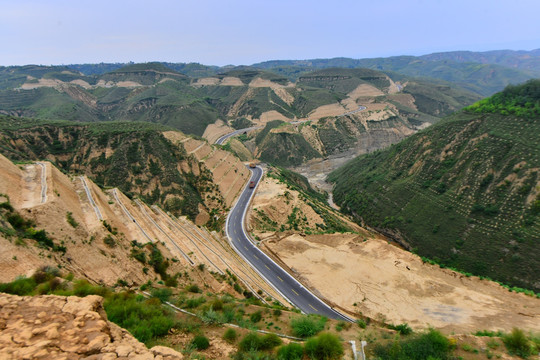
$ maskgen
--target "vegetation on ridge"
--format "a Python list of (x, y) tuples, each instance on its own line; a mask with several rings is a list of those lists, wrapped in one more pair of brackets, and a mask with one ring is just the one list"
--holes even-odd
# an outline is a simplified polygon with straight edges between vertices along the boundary
[(517, 86), (511, 85), (507, 87), (501, 92), (496, 94), (491, 97), (482, 100), (464, 109), (466, 111), (477, 113), (498, 113), (504, 115), (514, 115), (522, 117), (540, 117), (540, 79), (532, 79), (523, 85)]
[[(146, 202), (159, 204), (176, 215), (183, 214), (194, 220), (199, 213), (201, 205), (209, 212), (214, 208), (218, 209), (224, 206), (217, 185), (213, 183), (210, 171), (188, 154), (182, 146), (173, 144), (163, 136), (162, 132), (171, 128), (156, 124), (129, 122), (83, 123), (43, 121), (0, 116), (0, 152), (10, 159), (19, 161), (34, 160), (47, 158), (54, 162), (62, 171), (89, 175), (100, 186), (117, 187), (129, 196), (139, 195)], [(183, 169), (177, 164), (186, 164)]]
[[(345, 211), (357, 219), (384, 232), (420, 254), (444, 266), (452, 267), (477, 275), (486, 276), (510, 285), (539, 291), (536, 273), (529, 271), (540, 266), (539, 258), (530, 254), (539, 254), (540, 222), (540, 197), (539, 188), (540, 148), (537, 135), (540, 131), (540, 116), (519, 117), (514, 115), (460, 113), (404, 140), (388, 149), (359, 157), (332, 173), (328, 178), (335, 183), (334, 199)], [(538, 82), (530, 82), (495, 97), (495, 102), (502, 98), (506, 103), (518, 106), (520, 93), (532, 93)]]

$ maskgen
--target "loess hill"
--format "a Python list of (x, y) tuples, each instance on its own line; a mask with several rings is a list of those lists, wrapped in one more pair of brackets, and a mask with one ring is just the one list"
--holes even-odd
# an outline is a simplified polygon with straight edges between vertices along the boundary
[(330, 175), (328, 179), (335, 183), (334, 198), (344, 212), (351, 214), (359, 221), (378, 229), (391, 236), (410, 249), (441, 264), (479, 275), (487, 276), (510, 285), (532, 289), (538, 293), (540, 286), (537, 273), (531, 270), (540, 268), (540, 257), (534, 256), (540, 252), (540, 147), (538, 139), (540, 132), (540, 80), (532, 80), (520, 86), (513, 86), (458, 113), (431, 127), (412, 136), (388, 149), (356, 158)]
[[(411, 79), (400, 75), (387, 75), (375, 70), (334, 68), (305, 72), (294, 84), (286, 77), (261, 69), (243, 66), (210, 71), (203, 66), (154, 63), (101, 66), (95, 65), (94, 73), (83, 74), (77, 70), (88, 71), (88, 67), (32, 66), (0, 67), (0, 114), (22, 117), (92, 122), (115, 121), (142, 121), (162, 124), (190, 134), (211, 138), (212, 128), (221, 126), (220, 135), (241, 124), (261, 125), (274, 120), (290, 121), (300, 119), (330, 118), (314, 131), (299, 135), (312, 144), (313, 150), (308, 157), (320, 157), (355, 146), (352, 138), (372, 130), (381, 130), (398, 135), (382, 145), (396, 141), (415, 129), (436, 121), (442, 116), (480, 99), (478, 95), (441, 81)], [(336, 116), (356, 109), (367, 102), (375, 104), (366, 110), (372, 114), (363, 118), (344, 117), (337, 121)], [(291, 143), (291, 152), (296, 152), (298, 137), (282, 134), (283, 140), (275, 139), (268, 146), (278, 143)], [(336, 144), (330, 137), (346, 139)]]
[(255, 156), (266, 162), (282, 166), (297, 166), (312, 159), (339, 156), (344, 153), (362, 153), (385, 147), (402, 139), (418, 130), (438, 121), (442, 116), (447, 115), (479, 99), (477, 95), (450, 86), (443, 82), (403, 79), (396, 82), (386, 74), (368, 69), (353, 69), (332, 68), (311, 72), (300, 77), (293, 88), (289, 90), (294, 97), (291, 107), (307, 115), (308, 122), (290, 124), (283, 117), (264, 123), (265, 127), (258, 134), (249, 136), (244, 142)]
[[(213, 228), (225, 220), (208, 214), (218, 214), (229, 205), (230, 200), (220, 187), (219, 179), (215, 179), (212, 172), (214, 165), (210, 167), (198, 158), (195, 150), (207, 146), (205, 142), (187, 137), (181, 133), (164, 126), (148, 123), (127, 122), (83, 123), (59, 121), (47, 121), (5, 116), (0, 116), (0, 153), (12, 160), (21, 162), (43, 160), (49, 160), (65, 173), (88, 176), (101, 187), (117, 187), (130, 197), (138, 196), (144, 201), (151, 204), (157, 204), (176, 215), (184, 215), (200, 224), (204, 223)], [(242, 165), (234, 164), (230, 167), (237, 170), (231, 179), (246, 175)], [(206, 157), (213, 158), (209, 152)]]

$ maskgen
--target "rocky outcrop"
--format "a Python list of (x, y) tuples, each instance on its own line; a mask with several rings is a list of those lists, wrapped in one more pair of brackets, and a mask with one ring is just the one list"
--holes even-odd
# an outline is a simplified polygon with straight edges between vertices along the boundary
[(92, 295), (84, 298), (56, 296), (46, 296), (24, 297), (4, 294), (0, 294), (0, 358), (5, 359), (131, 359), (165, 360), (183, 359), (183, 355), (169, 348), (158, 346), (148, 349), (125, 330), (107, 320), (103, 307), (103, 299), (99, 296)]

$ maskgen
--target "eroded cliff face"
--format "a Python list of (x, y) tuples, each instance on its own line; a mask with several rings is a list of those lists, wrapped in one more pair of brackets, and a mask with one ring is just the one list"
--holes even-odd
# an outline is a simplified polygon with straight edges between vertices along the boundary
[(183, 359), (183, 355), (169, 348), (158, 346), (148, 349), (125, 330), (108, 321), (103, 306), (103, 297), (93, 295), (82, 298), (77, 297), (49, 296), (22, 297), (0, 293), (0, 358), (5, 359), (154, 359), (172, 360), (177, 359)]

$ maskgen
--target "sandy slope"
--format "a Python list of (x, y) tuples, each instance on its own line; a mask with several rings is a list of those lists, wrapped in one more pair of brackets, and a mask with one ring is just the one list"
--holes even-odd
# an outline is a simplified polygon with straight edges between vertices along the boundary
[[(64, 245), (67, 250), (65, 254), (38, 247), (35, 241), (26, 239), (22, 242), (13, 237), (6, 237), (0, 232), (0, 282), (11, 281), (19, 275), (29, 276), (42, 265), (60, 266), (67, 271), (74, 273), (77, 278), (86, 278), (94, 282), (113, 285), (120, 279), (130, 284), (141, 284), (159, 277), (147, 263), (147, 274), (142, 270), (145, 265), (130, 257), (133, 239), (143, 244), (149, 242), (156, 244), (165, 258), (178, 260), (170, 261), (169, 273), (188, 271), (196, 282), (214, 292), (226, 292), (239, 296), (229, 284), (219, 282), (207, 270), (212, 270), (224, 275), (228, 270), (235, 274), (253, 293), (263, 289), (264, 294), (284, 302), (282, 298), (253, 271), (243, 263), (222, 237), (199, 228), (186, 219), (177, 219), (156, 208), (129, 199), (117, 190), (118, 201), (112, 190), (104, 192), (90, 180), (86, 179), (90, 192), (104, 219), (118, 234), (111, 234), (98, 219), (85, 191), (80, 176), (70, 178), (46, 161), (47, 201), (41, 204), (41, 166), (34, 164), (16, 166), (0, 154), (0, 194), (7, 195), (15, 209), (23, 216), (34, 221), (37, 229), (44, 229), (57, 245)], [(232, 203), (238, 191), (245, 185), (249, 170), (229, 153), (211, 147), (204, 141), (196, 140), (185, 148), (208, 166), (220, 187), (228, 206)], [(68, 211), (78, 224), (75, 228), (66, 221)], [(112, 236), (116, 245), (112, 247), (105, 245), (104, 238)], [(182, 256), (182, 251), (192, 259), (193, 266)], [(205, 264), (205, 272), (195, 268), (197, 264)], [(125, 212), (120, 203), (129, 211), (130, 217)], [(192, 138), (179, 138), (178, 141), (188, 140)], [(0, 201), (6, 201), (5, 196), (1, 196)]]
[(406, 322), (414, 328), (435, 327), (449, 332), (454, 331), (464, 333), (485, 329), (510, 331), (514, 327), (540, 331), (540, 299), (510, 292), (496, 283), (474, 277), (468, 277), (450, 270), (423, 263), (419, 257), (392, 244), (383, 236), (363, 230), (354, 224), (355, 234), (338, 234), (304, 235), (301, 231), (271, 232), (261, 219), (260, 211), (264, 212), (267, 217), (279, 224), (286, 224), (293, 208), (299, 208), (300, 218), (305, 217), (302, 229), (323, 221), (302, 199), (297, 192), (267, 176), (260, 184), (253, 203), (249, 224), (253, 233), (261, 239), (269, 254), (276, 257), (288, 267), (290, 271), (319, 295), (353, 316), (361, 314), (377, 320), (395, 324)]
[(389, 244), (383, 240), (351, 235), (308, 237), (293, 236), (266, 244), (290, 267), (326, 298), (352, 313), (361, 313), (372, 318), (396, 324), (406, 322), (416, 329), (431, 326), (449, 331), (466, 332), (483, 329), (510, 331), (514, 327), (540, 331), (540, 299), (516, 293), (512, 293), (495, 283), (473, 277), (468, 278), (450, 270), (423, 263), (417, 256)]

